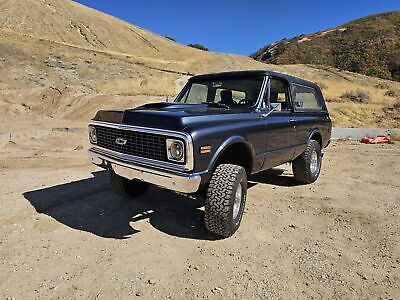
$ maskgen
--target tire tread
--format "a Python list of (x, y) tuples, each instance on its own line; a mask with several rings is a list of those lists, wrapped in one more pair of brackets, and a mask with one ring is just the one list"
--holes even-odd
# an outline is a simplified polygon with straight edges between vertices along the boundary
[[(221, 164), (216, 169), (213, 174), (208, 187), (205, 206), (205, 225), (208, 230), (218, 235), (226, 237), (230, 236), (235, 232), (237, 228), (232, 228), (232, 215), (231, 217), (232, 198), (238, 178), (247, 175), (243, 167), (231, 164)], [(245, 206), (243, 202), (241, 206)]]
[(309, 167), (311, 154), (316, 149), (320, 156), (321, 148), (319, 142), (315, 140), (310, 140), (304, 152), (297, 158), (292, 162), (292, 167), (294, 176), (296, 181), (307, 184), (314, 182), (318, 178), (319, 172), (315, 178), (312, 175)]

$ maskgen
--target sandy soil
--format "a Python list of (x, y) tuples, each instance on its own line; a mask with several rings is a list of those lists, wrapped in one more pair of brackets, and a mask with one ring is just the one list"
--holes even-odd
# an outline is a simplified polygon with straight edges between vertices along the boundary
[[(205, 231), (202, 221), (203, 212), (192, 200), (155, 187), (145, 196), (134, 201), (122, 199), (111, 191), (105, 173), (88, 163), (86, 155), (86, 130), (84, 124), (61, 123), (50, 119), (46, 121), (17, 122), (4, 120), (0, 126), (0, 297), (20, 299), (47, 298), (123, 299), (134, 298), (180, 299), (195, 298), (263, 298), (314, 298), (337, 299), (349, 298), (400, 299), (400, 195), (400, 144), (382, 145), (365, 145), (352, 141), (334, 142), (326, 151), (321, 178), (313, 185), (295, 186), (288, 165), (251, 178), (248, 200), (242, 225), (232, 238), (218, 239)], [(10, 142), (8, 125), (14, 123)]]

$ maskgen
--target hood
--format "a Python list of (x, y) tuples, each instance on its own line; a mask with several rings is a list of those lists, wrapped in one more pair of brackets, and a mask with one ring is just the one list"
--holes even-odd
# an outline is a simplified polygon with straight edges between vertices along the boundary
[[(99, 111), (93, 120), (118, 123), (143, 127), (160, 128), (170, 130), (184, 130), (193, 127), (209, 126), (213, 123), (219, 122), (236, 121), (240, 121), (244, 118), (249, 117), (248, 113), (252, 112), (250, 108), (230, 109), (215, 107), (211, 107), (206, 104), (195, 104), (173, 103), (162, 102), (158, 103), (147, 104), (136, 108), (123, 111)], [(234, 119), (232, 114), (238, 114)]]

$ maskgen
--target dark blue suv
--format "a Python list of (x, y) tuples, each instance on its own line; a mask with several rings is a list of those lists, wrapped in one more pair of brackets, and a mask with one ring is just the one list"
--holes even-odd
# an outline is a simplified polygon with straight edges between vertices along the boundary
[(124, 196), (136, 197), (145, 193), (150, 183), (182, 193), (200, 195), (205, 198), (205, 226), (212, 232), (225, 237), (232, 235), (238, 229), (242, 217), (247, 193), (247, 176), (291, 161), (295, 179), (301, 183), (313, 183), (318, 177), (321, 169), (322, 149), (329, 144), (332, 124), (320, 88), (314, 83), (291, 76), (269, 71), (243, 71), (201, 75), (192, 77), (173, 102), (147, 104), (133, 109), (99, 111), (89, 126), (89, 138), (92, 146), (89, 150), (92, 162), (109, 170), (112, 188)]

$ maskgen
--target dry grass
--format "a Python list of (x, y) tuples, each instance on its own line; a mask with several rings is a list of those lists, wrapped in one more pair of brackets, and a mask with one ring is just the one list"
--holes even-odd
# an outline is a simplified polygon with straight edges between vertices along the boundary
[(115, 95), (154, 95), (175, 96), (175, 81), (178, 79), (177, 76), (169, 75), (165, 75), (163, 76), (158, 76), (144, 77), (141, 79), (132, 78), (130, 79), (120, 79), (116, 78), (103, 82), (99, 82), (94, 85), (94, 89), (101, 90), (105, 93)]
[[(324, 96), (332, 101), (337, 102), (345, 102), (348, 100), (342, 95), (347, 91), (361, 91), (369, 94), (370, 99), (369, 103), (383, 104), (387, 104), (391, 103), (392, 99), (385, 95), (385, 91), (370, 84), (370, 80), (366, 80), (365, 83), (359, 83), (351, 81), (341, 80), (328, 80), (330, 81), (323, 80), (322, 83), (325, 87), (323, 91)], [(397, 84), (396, 82), (392, 84)]]
[[(396, 98), (386, 92), (400, 90), (400, 84), (325, 67), (309, 65), (293, 65), (283, 66), (263, 64), (242, 56), (201, 51), (180, 45), (172, 41), (83, 6), (71, 1), (48, 0), (49, 5), (39, 1), (7, 0), (0, 3), (0, 21), (3, 25), (0, 31), (0, 113), (17, 117), (30, 115), (39, 118), (45, 116), (56, 118), (74, 118), (78, 120), (86, 120), (93, 115), (96, 109), (119, 106), (120, 102), (115, 101), (115, 95), (162, 95), (171, 97), (177, 93), (176, 89), (184, 83), (188, 73), (193, 74), (234, 70), (267, 69), (294, 75), (319, 83), (327, 100), (335, 126), (352, 127), (356, 126), (387, 127), (400, 127), (399, 121), (394, 116), (385, 114), (386, 108), (394, 106)], [(355, 103), (340, 97), (344, 92), (359, 90), (369, 93), (371, 99), (365, 104)], [(74, 25), (90, 28), (85, 39)], [(54, 92), (53, 87), (61, 88), (62, 96)], [(143, 101), (154, 101), (153, 97), (142, 97)]]

